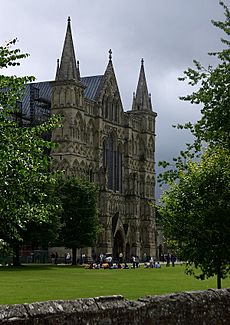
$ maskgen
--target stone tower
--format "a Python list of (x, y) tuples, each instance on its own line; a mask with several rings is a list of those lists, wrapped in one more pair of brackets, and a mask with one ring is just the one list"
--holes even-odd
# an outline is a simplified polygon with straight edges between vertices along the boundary
[(148, 204), (154, 202), (155, 196), (154, 190), (155, 186), (155, 122), (156, 114), (152, 109), (151, 99), (148, 91), (144, 68), (144, 62), (142, 58), (137, 88), (133, 98), (132, 110), (124, 112), (112, 60), (112, 50), (109, 51), (109, 59), (104, 74), (95, 76), (85, 77), (80, 77), (79, 63), (76, 59), (72, 37), (70, 19), (68, 19), (68, 23), (61, 60), (57, 67), (56, 79), (52, 84), (52, 113), (58, 113), (64, 115), (63, 126), (53, 132), (52, 139), (60, 145), (52, 154), (54, 168), (65, 171), (66, 175), (73, 175), (86, 178), (91, 181), (98, 183), (100, 188), (98, 200), (98, 205), (102, 230), (99, 235), (96, 246), (92, 248), (95, 254), (110, 253), (116, 258), (121, 251), (128, 260), (133, 254), (143, 258), (144, 254), (155, 257), (157, 253), (156, 246), (156, 229), (154, 209)]

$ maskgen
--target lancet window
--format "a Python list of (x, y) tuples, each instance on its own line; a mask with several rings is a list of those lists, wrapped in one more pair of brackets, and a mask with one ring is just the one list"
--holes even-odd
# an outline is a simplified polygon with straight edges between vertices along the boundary
[(122, 167), (123, 159), (121, 150), (114, 139), (112, 135), (109, 135), (108, 139), (107, 140), (104, 144), (103, 153), (103, 164), (107, 171), (107, 177), (108, 181), (107, 185), (110, 190), (122, 192)]

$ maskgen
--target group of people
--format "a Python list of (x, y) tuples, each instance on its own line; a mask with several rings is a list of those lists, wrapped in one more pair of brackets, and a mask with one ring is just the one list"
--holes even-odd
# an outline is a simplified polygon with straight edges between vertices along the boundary
[(169, 253), (165, 256), (163, 256), (163, 262), (166, 262), (166, 266), (169, 267), (170, 265), (171, 262), (173, 267), (175, 266), (176, 259), (176, 256), (172, 254), (169, 254)]
[[(101, 269), (99, 268), (106, 269), (130, 269), (128, 268), (136, 269), (140, 267), (140, 260), (138, 256), (134, 255), (133, 255), (129, 261), (127, 261), (123, 262), (123, 255), (121, 252), (118, 259), (113, 262), (113, 259), (111, 255), (105, 256), (102, 254), (100, 254), (99, 259), (99, 261), (93, 262), (86, 265), (85, 268), (90, 269)], [(161, 264), (157, 261), (153, 260), (152, 256), (149, 262), (144, 262), (144, 267), (153, 267), (160, 268)]]
[[(99, 268), (108, 269), (127, 269), (129, 268), (136, 269), (140, 267), (140, 261), (138, 256), (134, 255), (129, 260), (123, 261), (123, 255), (121, 252), (118, 257), (113, 262), (113, 258), (111, 254), (105, 255), (101, 253), (98, 257), (94, 262), (87, 265), (86, 264), (86, 268), (91, 269), (101, 269)], [(148, 257), (146, 254), (143, 259), (144, 263), (143, 264), (145, 268), (161, 268), (162, 263), (160, 262), (166, 262), (166, 267), (170, 266), (171, 263), (174, 268), (176, 260), (176, 256), (168, 253), (168, 254), (161, 256), (160, 261), (159, 261), (155, 259), (151, 256)]]
[[(61, 257), (59, 258), (58, 252), (52, 252), (51, 255), (51, 263), (54, 264), (58, 264), (59, 261), (59, 263), (62, 262), (63, 264), (63, 257)], [(70, 264), (71, 260), (71, 256), (69, 252), (67, 252), (66, 254), (65, 252), (65, 256), (64, 258), (65, 264)]]
[(99, 263), (91, 263), (85, 266), (86, 269), (129, 269), (129, 267), (127, 263), (122, 263), (122, 264), (118, 262), (119, 263), (111, 263), (105, 262), (101, 264)]
[(51, 254), (51, 263), (54, 264), (58, 264), (58, 257), (59, 257), (57, 252), (54, 253), (53, 251)]
[[(136, 269), (140, 267), (140, 260), (138, 255), (134, 255), (129, 259), (123, 259), (123, 253), (119, 253), (116, 259), (113, 259), (112, 254), (106, 253), (105, 256), (102, 252), (98, 257), (94, 257), (93, 262), (88, 264), (84, 267), (91, 269), (101, 269), (99, 268), (108, 269), (127, 269), (129, 268)], [(153, 257), (144, 254), (143, 259), (143, 264), (145, 268), (160, 268), (162, 263), (161, 262), (166, 263), (166, 267), (170, 266), (170, 262), (174, 268), (177, 256), (168, 253), (168, 254), (160, 256), (160, 261), (153, 259)], [(51, 252), (51, 260), (52, 264), (58, 264), (59, 257), (57, 252)], [(71, 261), (71, 256), (68, 251), (65, 255), (65, 264), (69, 264)], [(84, 264), (87, 263), (82, 253), (81, 257), (80, 264)]]
[(150, 258), (149, 262), (145, 262), (144, 265), (145, 268), (160, 268), (161, 266), (160, 262), (155, 260), (155, 259), (152, 258), (154, 257), (150, 257)]

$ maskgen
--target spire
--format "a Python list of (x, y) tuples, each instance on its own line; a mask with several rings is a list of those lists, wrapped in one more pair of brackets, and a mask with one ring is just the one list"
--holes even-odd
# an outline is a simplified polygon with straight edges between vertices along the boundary
[(133, 101), (132, 110), (148, 110), (152, 111), (151, 99), (149, 94), (148, 93), (148, 89), (145, 75), (144, 66), (144, 61), (142, 57), (141, 61), (141, 65), (138, 83), (136, 91), (136, 95), (133, 96)]
[(56, 76), (56, 80), (70, 80), (74, 79), (80, 81), (80, 76), (79, 67), (76, 63), (76, 61), (74, 47), (72, 36), (71, 27), (71, 21), (69, 16), (68, 18), (67, 29), (64, 43), (62, 55), (59, 70), (58, 68), (58, 73)]
[(112, 60), (112, 51), (113, 50), (109, 49), (108, 54), (109, 54), (108, 58), (109, 58), (107, 66), (105, 72), (104, 77), (106, 78), (108, 74), (109, 76), (111, 73), (114, 74), (114, 70)]

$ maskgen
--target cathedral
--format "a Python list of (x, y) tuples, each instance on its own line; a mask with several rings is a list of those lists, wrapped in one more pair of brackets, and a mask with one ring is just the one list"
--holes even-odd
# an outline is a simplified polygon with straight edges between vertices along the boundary
[(61, 58), (57, 65), (56, 77), (54, 81), (30, 85), (30, 96), (34, 100), (29, 102), (31, 118), (37, 114), (36, 109), (43, 110), (43, 116), (50, 113), (63, 115), (62, 127), (55, 129), (52, 134), (52, 140), (58, 144), (57, 148), (52, 152), (53, 169), (63, 170), (66, 175), (74, 175), (99, 184), (98, 210), (101, 229), (95, 247), (89, 248), (86, 254), (90, 255), (90, 252), (96, 255), (110, 253), (116, 258), (121, 252), (127, 260), (134, 254), (142, 259), (144, 255), (157, 257), (157, 235), (154, 208), (149, 204), (155, 202), (155, 125), (156, 113), (152, 110), (151, 98), (148, 92), (143, 59), (141, 60), (140, 71), (136, 91), (133, 95), (132, 109), (124, 111), (117, 83), (112, 60), (112, 53), (110, 49), (107, 66), (103, 74), (94, 76), (83, 77), (80, 75), (79, 62), (76, 55), (72, 38), (70, 17), (68, 20), (66, 34)]

